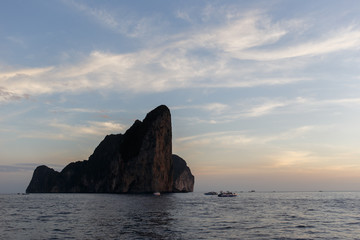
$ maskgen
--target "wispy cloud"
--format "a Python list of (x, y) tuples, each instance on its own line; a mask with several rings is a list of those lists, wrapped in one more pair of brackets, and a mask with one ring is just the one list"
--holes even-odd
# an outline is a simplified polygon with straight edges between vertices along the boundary
[(266, 17), (255, 15), (251, 15), (245, 17), (245, 18), (233, 21), (224, 27), (214, 30), (213, 34), (210, 35), (215, 38), (207, 40), (208, 43), (211, 44), (215, 43), (221, 49), (232, 56), (239, 56), (237, 55), (233, 55), (247, 49), (255, 47), (274, 43), (277, 41), (287, 33), (287, 30), (278, 24), (277, 23), (273, 23)]
[(224, 148), (222, 149), (232, 148), (236, 149), (242, 146), (247, 146), (255, 144), (255, 145), (272, 143), (282, 141), (286, 141), (304, 136), (314, 131), (322, 131), (329, 128), (326, 126), (303, 126), (291, 129), (271, 135), (260, 135), (257, 133), (248, 133), (244, 131), (231, 131), (215, 132), (204, 134), (198, 135), (178, 138), (174, 140), (180, 145), (184, 144), (187, 146), (197, 147), (210, 145), (217, 148)]
[(19, 134), (19, 137), (24, 138), (48, 139), (59, 140), (72, 139), (81, 137), (92, 136), (103, 136), (107, 134), (119, 133), (124, 131), (127, 126), (115, 122), (109, 121), (104, 122), (92, 121), (87, 122), (87, 124), (78, 125), (56, 122), (58, 121), (54, 121), (48, 124), (49, 127), (57, 129), (57, 131), (46, 131), (48, 130), (34, 132), (28, 131), (24, 133)]
[(17, 100), (24, 98), (28, 98), (28, 95), (26, 94), (21, 94), (19, 95), (15, 93), (11, 92), (8, 91), (1, 87), (0, 88), (0, 103), (3, 102), (7, 102)]
[(131, 38), (137, 38), (145, 35), (152, 28), (152, 19), (142, 17), (138, 18), (129, 14), (129, 12), (124, 9), (117, 9), (116, 11), (103, 8), (96, 7), (92, 7), (86, 4), (71, 0), (64, 0), (63, 2), (71, 6), (77, 10), (84, 13), (92, 18), (100, 24), (107, 28)]
[(55, 113), (85, 113), (102, 114), (106, 114), (124, 112), (124, 110), (119, 109), (115, 110), (103, 109), (104, 110), (99, 109), (89, 108), (67, 108), (58, 107), (51, 109), (50, 112)]
[(344, 29), (340, 29), (318, 39), (315, 39), (305, 43), (296, 44), (292, 46), (288, 46), (279, 48), (274, 50), (247, 50), (239, 54), (238, 57), (244, 59), (248, 59), (264, 61), (298, 57), (311, 56), (322, 55), (339, 51), (343, 50), (358, 49), (360, 41), (360, 30), (356, 27), (351, 26)]
[(177, 10), (175, 14), (176, 17), (183, 20), (192, 23), (190, 22), (194, 22), (193, 21), (190, 16), (188, 12), (186, 11), (181, 10)]
[(2, 69), (2, 71), (0, 74), (0, 79), (3, 81), (14, 77), (21, 76), (26, 76), (30, 77), (34, 76), (38, 76), (47, 72), (48, 72), (54, 68), (52, 67), (47, 67), (43, 68), (29, 68), (19, 69), (7, 71), (4, 69)]
[(349, 149), (336, 149), (334, 152), (334, 148), (327, 153), (316, 151), (296, 149), (292, 150), (290, 149), (288, 150), (279, 151), (270, 157), (271, 160), (269, 165), (264, 166), (265, 168), (282, 169), (294, 169), (297, 171), (319, 171), (323, 173), (326, 172), (350, 172), (360, 170), (360, 166), (357, 162), (356, 156), (360, 153), (353, 151)]
[(304, 168), (304, 166), (312, 164), (313, 165), (315, 165), (317, 161), (319, 161), (318, 157), (313, 154), (314, 153), (303, 151), (295, 151), (287, 150), (289, 151), (285, 151), (278, 153), (278, 155), (273, 156), (273, 163), (269, 166), (267, 167), (274, 168), (289, 168), (300, 167)]
[[(294, 40), (283, 47), (278, 47), (277, 43), (295, 32), (298, 27), (300, 20), (274, 21), (264, 13), (250, 12), (241, 15), (231, 14), (220, 23), (201, 30), (201, 26), (193, 30), (164, 37), (162, 41), (135, 52), (126, 53), (115, 53), (100, 51), (94, 51), (85, 58), (73, 64), (63, 64), (40, 68), (22, 68), (0, 73), (1, 100), (5, 102), (26, 96), (68, 92), (77, 93), (91, 90), (102, 91), (131, 91), (135, 93), (150, 92), (161, 92), (187, 88), (248, 88), (253, 87), (290, 84), (314, 80), (306, 76), (298, 76), (296, 72), (312, 63), (308, 58), (306, 61), (286, 60), (286, 58), (299, 58), (325, 54), (343, 50), (358, 49), (360, 33), (355, 27), (347, 27), (322, 36), (315, 36), (306, 43), (300, 43)], [(81, 3), (68, 1), (73, 6), (79, 10), (91, 15), (109, 27), (122, 29), (119, 22), (114, 16), (105, 10), (94, 9)], [(247, 116), (259, 116), (281, 107), (283, 103), (273, 103), (252, 109)], [(251, 58), (252, 62), (242, 60)], [(182, 12), (181, 16), (186, 17)]]
[(83, 125), (77, 126), (59, 123), (54, 122), (49, 125), (51, 126), (59, 129), (61, 133), (66, 134), (73, 136), (95, 135), (102, 136), (105, 134), (108, 134), (116, 132), (122, 132), (125, 128), (125, 126), (121, 124), (112, 122), (95, 122), (93, 121), (88, 123), (88, 125)]
[[(181, 143), (190, 143), (190, 145), (194, 144), (195, 145), (207, 145), (211, 143), (221, 143), (222, 146), (225, 145), (229, 146), (228, 142), (237, 143), (250, 143), (254, 141), (255, 141), (255, 139), (251, 137), (247, 136), (242, 132), (232, 131), (228, 132), (215, 132), (192, 136), (179, 138), (175, 139), (176, 142)], [(222, 141), (227, 138), (227, 141)], [(223, 143), (227, 142), (227, 144)], [(219, 145), (214, 145), (217, 146)]]
[(50, 73), (53, 67), (46, 67), (44, 68), (27, 68), (8, 71), (3, 70), (0, 74), (0, 100), (5, 101), (14, 100), (22, 98), (28, 98), (31, 94), (38, 95), (54, 92), (53, 87), (55, 86), (47, 86), (47, 85), (43, 78), (49, 77), (53, 74)]
[[(0, 165), (0, 172), (6, 173), (13, 172), (23, 172), (34, 171), (35, 168), (42, 164), (36, 163), (15, 163), (17, 164)], [(59, 169), (63, 168), (64, 166), (59, 165), (55, 164), (47, 164), (48, 167), (54, 168), (58, 170)]]
[[(0, 122), (4, 121), (4, 122), (8, 121), (10, 122), (15, 119), (20, 118), (20, 119), (24, 118), (24, 116), (35, 109), (37, 107), (29, 107), (27, 108), (22, 109), (14, 111), (16, 110), (14, 110), (8, 113), (3, 112), (1, 116), (0, 117)], [(6, 129), (0, 129), (3, 131)], [(6, 131), (8, 131), (7, 128)]]
[(228, 109), (230, 107), (227, 105), (222, 103), (218, 103), (214, 102), (215, 103), (211, 103), (200, 105), (196, 105), (178, 106), (174, 106), (170, 108), (174, 110), (191, 109), (199, 109), (210, 112), (210, 113), (219, 114), (220, 114)]
[(345, 107), (354, 109), (360, 105), (360, 99), (358, 98), (321, 99), (308, 98), (302, 97), (297, 97), (292, 99), (280, 98), (271, 98), (249, 99), (245, 100), (240, 103), (226, 104), (220, 103), (216, 103), (200, 105), (176, 106), (172, 107), (173, 110), (190, 109), (200, 109), (204, 111), (208, 111), (212, 115), (207, 115), (202, 119), (189, 119), (189, 121), (201, 123), (226, 123), (248, 118), (258, 118), (276, 114), (281, 115), (289, 115), (300, 112), (303, 114), (318, 112), (322, 112), (328, 109), (337, 109), (341, 110)]
[(286, 106), (288, 104), (281, 102), (270, 102), (254, 107), (244, 114), (244, 116), (251, 117), (256, 117), (268, 114), (274, 110), (274, 109)]

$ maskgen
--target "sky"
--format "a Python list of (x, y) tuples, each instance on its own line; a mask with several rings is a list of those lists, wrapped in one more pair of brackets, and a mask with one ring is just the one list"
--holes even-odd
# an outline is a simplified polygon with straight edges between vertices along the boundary
[(44, 164), (59, 171), (70, 162), (87, 159), (107, 134), (124, 133), (136, 119), (142, 120), (149, 111), (161, 104), (167, 105), (172, 113), (173, 152), (185, 159), (195, 177), (195, 191), (227, 190), (240, 191), (360, 191), (360, 3), (356, 1), (307, 0), (301, 1), (140, 1), (115, 1), (35, 0), (31, 1), (5, 0), (1, 2), (0, 17), (0, 193), (24, 192), (36, 166)]

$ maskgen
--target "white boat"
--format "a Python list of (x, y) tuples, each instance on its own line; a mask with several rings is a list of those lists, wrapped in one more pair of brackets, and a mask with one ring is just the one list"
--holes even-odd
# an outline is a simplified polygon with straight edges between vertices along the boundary
[(158, 196), (162, 195), (159, 193), (161, 192), (154, 192), (153, 195)]

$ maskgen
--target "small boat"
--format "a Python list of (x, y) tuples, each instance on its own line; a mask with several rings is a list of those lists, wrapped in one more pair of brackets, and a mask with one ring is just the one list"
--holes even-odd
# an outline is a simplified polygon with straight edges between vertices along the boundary
[(159, 193), (161, 192), (154, 192), (153, 195), (158, 196), (162, 195)]
[(218, 197), (235, 197), (238, 195), (235, 193), (233, 193), (229, 191), (225, 192), (223, 192), (221, 191), (218, 195)]
[(218, 193), (213, 191), (211, 192), (204, 193), (204, 195), (218, 195)]

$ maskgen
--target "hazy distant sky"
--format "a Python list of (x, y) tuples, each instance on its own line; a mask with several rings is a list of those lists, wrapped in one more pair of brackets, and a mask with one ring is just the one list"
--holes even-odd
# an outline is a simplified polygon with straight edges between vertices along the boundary
[(165, 104), (171, 109), (173, 129), (173, 152), (184, 157), (196, 178), (195, 191), (221, 190), (360, 190), (360, 1), (354, 1), (147, 1), (47, 1), (43, 0), (31, 1), (3, 0), (0, 6), (0, 192), (24, 192), (37, 165), (45, 164), (59, 171), (70, 162), (87, 159), (106, 134), (123, 133), (137, 119), (142, 120), (149, 111), (161, 104)]

